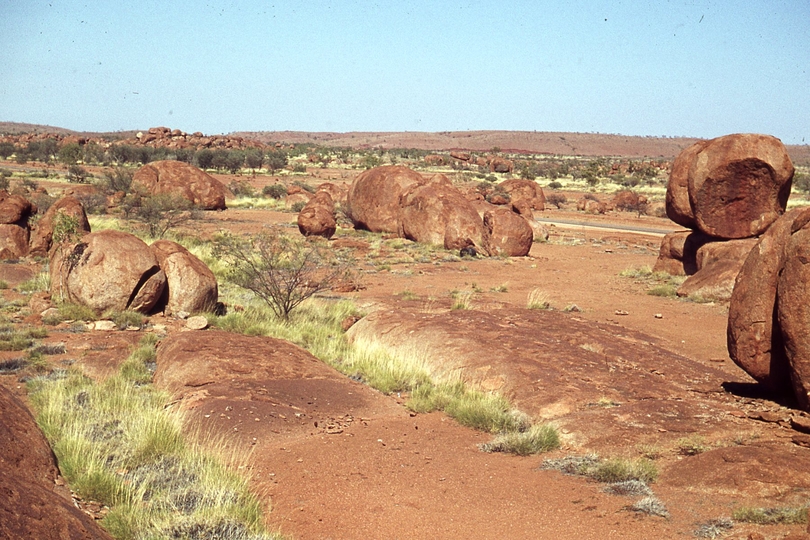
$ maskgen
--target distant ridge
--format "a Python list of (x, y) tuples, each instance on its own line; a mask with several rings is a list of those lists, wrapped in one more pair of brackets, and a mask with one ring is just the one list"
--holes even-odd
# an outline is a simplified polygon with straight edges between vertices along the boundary
[[(529, 131), (483, 130), (477, 131), (411, 132), (344, 132), (260, 131), (240, 131), (227, 134), (232, 137), (241, 137), (265, 143), (304, 144), (361, 149), (370, 148), (414, 148), (432, 151), (462, 150), (477, 152), (488, 152), (498, 147), (502, 152), (594, 157), (599, 156), (613, 156), (633, 158), (673, 159), (685, 148), (701, 139), (688, 137), (631, 136), (611, 134)], [(79, 132), (60, 127), (14, 122), (0, 122), (0, 135), (14, 135), (26, 133), (47, 133), (111, 139), (130, 139), (139, 131), (148, 129), (111, 132)], [(795, 164), (810, 165), (810, 145), (785, 145)]]

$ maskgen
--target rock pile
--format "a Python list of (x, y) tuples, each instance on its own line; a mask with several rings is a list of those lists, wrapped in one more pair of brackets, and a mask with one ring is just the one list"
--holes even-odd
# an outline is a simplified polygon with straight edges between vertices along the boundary
[[(704, 297), (725, 300), (729, 298), (733, 282), (757, 236), (765, 232), (772, 223), (784, 213), (791, 186), (794, 169), (786, 150), (781, 141), (771, 136), (755, 134), (733, 134), (706, 141), (700, 141), (684, 150), (673, 163), (666, 195), (666, 211), (669, 219), (693, 231), (672, 233), (664, 238), (654, 270), (689, 276), (678, 291), (679, 296), (699, 295)], [(736, 240), (733, 245), (722, 247), (714, 244)]]
[[(495, 206), (480, 201), (481, 215), (474, 204), (443, 175), (439, 174), (429, 179), (404, 166), (384, 166), (368, 170), (358, 176), (349, 188), (347, 199), (347, 214), (356, 228), (379, 232), (395, 233), (400, 237), (419, 242), (440, 245), (446, 249), (459, 250), (472, 246), (479, 252), (493, 255), (524, 256), (528, 253), (534, 236), (542, 237), (543, 231), (538, 229), (536, 233), (530, 223), (534, 221), (531, 208), (543, 209), (544, 199), (541, 188), (532, 182), (520, 180), (510, 181), (509, 186), (517, 202), (494, 213)], [(487, 212), (492, 213), (487, 220)]]

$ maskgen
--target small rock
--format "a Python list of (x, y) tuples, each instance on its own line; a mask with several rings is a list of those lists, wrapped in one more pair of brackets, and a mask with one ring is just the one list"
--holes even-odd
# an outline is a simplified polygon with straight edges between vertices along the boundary
[(810, 435), (802, 434), (795, 434), (791, 439), (793, 443), (799, 446), (810, 448)]
[(59, 315), (59, 311), (56, 307), (51, 307), (46, 309), (40, 313), (41, 317), (45, 318), (48, 317), (54, 317)]
[(93, 325), (93, 329), (99, 331), (112, 331), (117, 329), (117, 325), (113, 321), (107, 320), (96, 321)]
[(794, 416), (790, 418), (790, 424), (792, 429), (805, 433), (810, 433), (810, 419), (802, 417)]
[(659, 313), (655, 313), (657, 314), (654, 314), (654, 318), (658, 319), (662, 319), (663, 318), (663, 314)]
[(190, 315), (191, 314), (185, 311), (179, 311), (175, 313), (176, 317), (183, 320), (188, 319)]
[(617, 310), (613, 313), (615, 313), (615, 315), (629, 315), (629, 312), (625, 310)]
[(186, 323), (186, 328), (192, 330), (200, 330), (204, 329), (208, 327), (208, 321), (206, 317), (201, 315), (189, 317)]

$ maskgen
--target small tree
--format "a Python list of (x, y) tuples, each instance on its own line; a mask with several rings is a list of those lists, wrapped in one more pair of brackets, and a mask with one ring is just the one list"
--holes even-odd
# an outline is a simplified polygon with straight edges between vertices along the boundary
[(113, 169), (105, 172), (100, 182), (99, 181), (100, 186), (106, 193), (111, 194), (118, 192), (128, 193), (131, 189), (133, 176), (132, 172), (123, 167), (117, 167)]
[(69, 182), (74, 183), (86, 183), (88, 179), (92, 176), (86, 169), (78, 165), (74, 164), (69, 166), (67, 178)]
[(126, 216), (145, 225), (151, 238), (163, 238), (168, 231), (182, 224), (199, 217), (199, 210), (189, 201), (182, 196), (167, 194), (145, 195), (141, 193), (135, 192), (127, 195), (121, 205)]
[(271, 150), (266, 154), (265, 158), (265, 162), (269, 171), (273, 174), (278, 170), (282, 169), (286, 166), (288, 162), (288, 158), (286, 153), (282, 151), (278, 150)]
[(342, 261), (329, 257), (327, 252), (315, 244), (274, 232), (264, 232), (249, 238), (241, 238), (226, 234), (216, 241), (214, 255), (230, 266), (228, 279), (237, 285), (253, 292), (267, 304), (278, 318), (288, 320), (292, 311), (305, 300), (317, 293), (329, 289), (338, 282), (349, 277), (349, 261)]

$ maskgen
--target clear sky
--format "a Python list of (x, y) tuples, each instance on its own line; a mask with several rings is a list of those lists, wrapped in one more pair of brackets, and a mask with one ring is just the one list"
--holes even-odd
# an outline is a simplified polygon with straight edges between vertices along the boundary
[(247, 130), (358, 131), (445, 131), (491, 129), (591, 132), (648, 135), (712, 137), (734, 132), (772, 133), (788, 144), (810, 144), (810, 0), (495, 1), (379, 1), (29, 0), (0, 0), (0, 120), (44, 124), (89, 131), (141, 129), (159, 125), (210, 134)]

